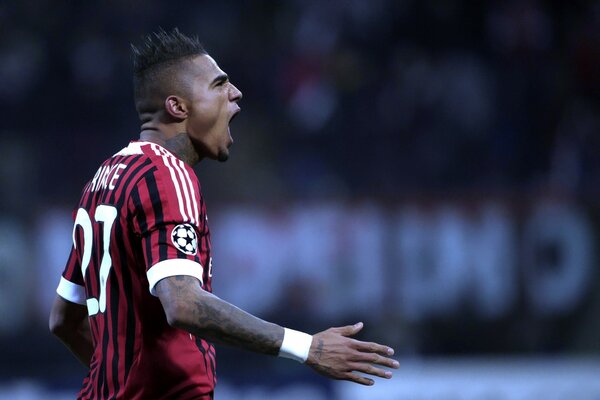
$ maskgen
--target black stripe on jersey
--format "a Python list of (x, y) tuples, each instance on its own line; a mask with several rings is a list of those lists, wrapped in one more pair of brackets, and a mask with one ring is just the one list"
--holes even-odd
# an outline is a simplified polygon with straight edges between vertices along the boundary
[[(131, 271), (128, 267), (127, 253), (124, 241), (117, 241), (118, 252), (120, 260), (123, 291), (125, 295), (127, 306), (125, 336), (125, 353), (123, 385), (125, 384), (133, 362), (135, 341), (135, 322), (133, 298), (133, 289)], [(123, 238), (122, 225), (119, 225), (116, 232), (118, 236)]]
[(106, 399), (108, 395), (108, 386), (106, 380), (107, 376), (106, 371), (107, 356), (108, 344), (108, 329), (109, 323), (108, 323), (106, 314), (103, 316), (105, 319), (104, 327), (102, 335), (102, 356), (101, 363), (99, 367), (99, 377), (97, 381), (97, 393), (101, 394), (102, 399)]
[[(117, 243), (120, 260), (123, 291), (126, 296), (127, 308), (125, 334), (125, 370), (124, 383), (132, 366), (134, 354), (135, 328), (135, 320), (133, 312), (133, 293), (131, 279), (131, 272), (128, 268), (127, 252), (125, 248), (124, 241), (118, 241)], [(135, 165), (134, 169), (128, 172), (125, 181), (119, 183), (120, 190), (113, 190), (108, 200), (110, 203), (115, 204), (119, 207), (123, 207), (127, 197), (129, 189), (134, 179), (139, 179), (138, 173), (150, 165), (151, 161), (148, 159), (143, 162), (138, 164), (138, 160), (143, 156), (142, 155), (115, 158), (115, 164), (127, 159), (127, 165)], [(112, 334), (113, 338), (112, 345), (113, 349), (112, 370), (112, 381), (115, 395), (119, 392), (120, 388), (119, 366), (120, 350), (118, 346), (118, 327), (119, 293), (115, 286), (111, 286), (111, 296)], [(116, 224), (115, 237), (123, 237), (123, 230), (121, 224)], [(135, 187), (130, 193), (137, 197), (137, 205), (142, 205)], [(117, 200), (117, 192), (119, 192), (119, 196)], [(145, 214), (143, 218), (145, 225)]]
[(85, 398), (89, 398), (91, 397), (91, 393), (93, 389), (93, 383), (95, 379), (96, 374), (96, 370), (95, 369), (91, 369), (91, 373), (88, 374), (88, 378), (87, 387), (83, 389), (80, 393), (82, 395), (77, 399)]
[[(164, 216), (162, 206), (162, 200), (160, 192), (158, 188), (154, 174), (149, 174), (146, 179), (149, 195), (152, 200), (154, 214), (155, 220), (155, 226), (160, 226), (164, 221)], [(159, 234), (159, 243), (167, 243), (167, 234), (165, 229), (160, 229)], [(167, 259), (167, 246), (160, 246), (159, 253), (159, 259), (162, 260)]]
[[(116, 274), (114, 272), (109, 276), (110, 288), (110, 306), (111, 314), (112, 336), (112, 352), (113, 356), (112, 363), (112, 380), (113, 394), (112, 398), (114, 399), (120, 388), (119, 381), (119, 354), (120, 356), (118, 339), (119, 311), (119, 280)], [(122, 268), (128, 264), (121, 264)]]
[(215, 355), (214, 346), (208, 342), (207, 341), (203, 341), (203, 342), (206, 346), (204, 354), (205, 361), (205, 365), (207, 365), (207, 363), (210, 363), (210, 370), (207, 366), (206, 368), (207, 374), (208, 376), (208, 372), (212, 373), (213, 383), (214, 385), (216, 382), (216, 376)]
[[(151, 159), (147, 159), (138, 165), (133, 171), (129, 173), (129, 175), (120, 187), (124, 188), (121, 193), (119, 199), (117, 200), (118, 204), (124, 204), (126, 196), (127, 196), (128, 189), (132, 183), (133, 178), (139, 179), (137, 176), (140, 171), (144, 168), (151, 164)], [(128, 161), (128, 165), (135, 165), (142, 156), (140, 155), (131, 158), (131, 161)], [(116, 190), (114, 195), (116, 196)]]
[(217, 381), (216, 368), (214, 364), (214, 362), (212, 358), (211, 359), (211, 364), (213, 380), (213, 386), (216, 386)]
[(203, 345), (203, 341), (204, 342), (201, 338), (197, 337), (196, 338), (195, 343), (198, 349), (202, 354), (202, 358), (204, 362), (205, 371), (206, 370), (208, 370), (207, 357), (206, 351)]
[[(177, 258), (180, 259), (187, 259), (188, 256), (184, 253), (180, 251), (177, 251)], [(197, 248), (197, 253), (198, 255), (199, 251)]]
[(212, 347), (209, 343), (209, 352), (210, 356), (208, 356), (212, 373), (213, 379), (213, 383), (217, 382), (216, 381), (216, 367), (214, 361), (215, 354), (214, 356), (210, 351), (210, 347)]
[[(137, 210), (143, 210), (143, 207), (137, 186), (131, 191), (131, 197), (134, 205)], [(141, 232), (146, 232), (148, 228), (147, 220), (145, 213), (141, 212), (137, 214), (137, 219), (139, 226)]]
[[(148, 226), (146, 216), (144, 212), (139, 212), (137, 216), (139, 227), (141, 232), (147, 232)], [(138, 190), (135, 187), (132, 191), (131, 195), (134, 205), (137, 210), (143, 210), (142, 205)], [(146, 247), (146, 260), (150, 263), (152, 259), (152, 246), (148, 245)]]

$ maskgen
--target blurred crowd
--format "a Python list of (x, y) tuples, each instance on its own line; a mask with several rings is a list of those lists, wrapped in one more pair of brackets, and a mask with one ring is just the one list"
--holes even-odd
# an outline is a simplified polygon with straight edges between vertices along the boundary
[[(211, 196), (224, 200), (237, 195), (253, 200), (272, 197), (375, 196), (395, 197), (414, 192), (469, 190), (527, 190), (551, 185), (575, 194), (596, 194), (600, 176), (597, 154), (600, 126), (600, 4), (596, 1), (496, 1), (482, 2), (446, 1), (336, 0), (177, 2), (128, 0), (96, 3), (29, 0), (0, 3), (0, 101), (5, 114), (2, 133), (3, 186), (15, 189), (1, 199), (3, 209), (28, 206), (23, 198), (70, 201), (99, 160), (137, 135), (137, 120), (132, 102), (130, 44), (160, 26), (197, 34), (244, 94), (242, 115), (233, 124), (235, 165), (226, 171), (228, 184), (211, 186)], [(219, 182), (220, 177), (207, 176), (202, 179)]]
[[(0, 276), (7, 276), (16, 264), (23, 267), (10, 283), (21, 285), (44, 260), (36, 252), (53, 257), (52, 249), (69, 244), (69, 227), (63, 224), (82, 187), (101, 161), (138, 137), (138, 123), (132, 99), (130, 43), (139, 43), (144, 35), (161, 27), (196, 34), (243, 94), (242, 114), (230, 126), (235, 143), (227, 164), (201, 163), (197, 169), (210, 212), (229, 205), (244, 204), (285, 206), (291, 202), (369, 200), (384, 206), (410, 198), (433, 200), (491, 195), (518, 200), (539, 192), (559, 194), (589, 208), (597, 219), (600, 179), (600, 1), (501, 1), (389, 0), (185, 1), (138, 0), (91, 2), (59, 2), (47, 0), (0, 1), (0, 106), (4, 112), (0, 129)], [(0, 348), (14, 355), (15, 332), (1, 328)], [(31, 307), (30, 303), (19, 305), (0, 290), (0, 311), (16, 307)], [(39, 228), (48, 241), (31, 244), (29, 227)], [(35, 353), (42, 344), (33, 344), (28, 351)], [(46, 321), (30, 322), (36, 327)], [(435, 325), (428, 332), (435, 336)]]

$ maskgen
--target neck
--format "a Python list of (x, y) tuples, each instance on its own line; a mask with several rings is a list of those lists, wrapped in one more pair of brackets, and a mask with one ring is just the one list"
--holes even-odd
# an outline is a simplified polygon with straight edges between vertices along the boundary
[(187, 164), (193, 166), (199, 162), (200, 158), (193, 145), (187, 133), (183, 132), (173, 134), (169, 137), (157, 129), (143, 129), (140, 135), (140, 140), (156, 143), (168, 150)]

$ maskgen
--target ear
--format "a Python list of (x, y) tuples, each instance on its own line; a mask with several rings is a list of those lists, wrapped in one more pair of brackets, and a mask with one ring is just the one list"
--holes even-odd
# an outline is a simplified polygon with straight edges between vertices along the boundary
[(179, 97), (174, 95), (169, 95), (165, 100), (164, 106), (167, 113), (172, 117), (178, 120), (183, 120), (187, 118), (188, 112), (187, 107), (183, 99)]

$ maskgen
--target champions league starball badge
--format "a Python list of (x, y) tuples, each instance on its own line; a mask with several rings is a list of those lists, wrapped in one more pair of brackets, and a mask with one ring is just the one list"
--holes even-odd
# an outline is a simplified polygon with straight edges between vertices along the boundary
[(194, 228), (189, 224), (179, 224), (173, 228), (171, 236), (172, 241), (176, 248), (180, 251), (186, 254), (191, 255), (196, 255), (197, 249), (197, 236)]

